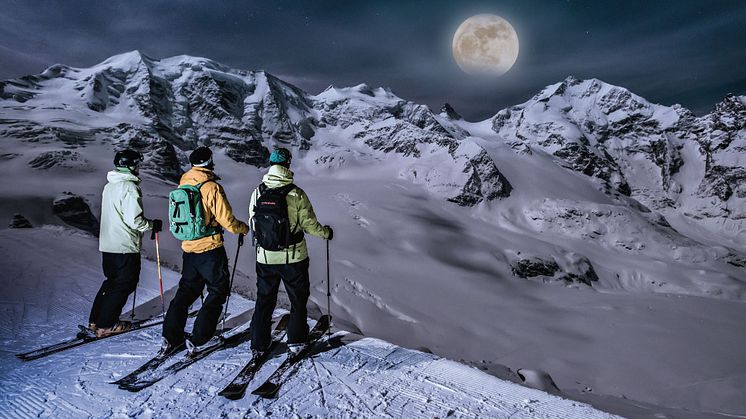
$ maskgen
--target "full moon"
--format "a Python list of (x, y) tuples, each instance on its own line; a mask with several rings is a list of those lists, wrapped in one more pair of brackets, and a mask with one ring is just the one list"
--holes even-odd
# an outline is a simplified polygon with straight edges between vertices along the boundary
[(460, 68), (467, 73), (497, 76), (505, 74), (513, 65), (518, 57), (519, 45), (517, 33), (509, 22), (500, 16), (489, 14), (481, 14), (470, 17), (459, 26), (454, 35), (452, 45), (453, 56)]

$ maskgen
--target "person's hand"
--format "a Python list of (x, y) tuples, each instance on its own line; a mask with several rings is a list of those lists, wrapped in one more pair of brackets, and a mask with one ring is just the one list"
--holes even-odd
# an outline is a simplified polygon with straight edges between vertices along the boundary
[(163, 221), (159, 219), (153, 219), (152, 222), (153, 224), (152, 228), (153, 232), (157, 232), (155, 233), (162, 231), (163, 225)]
[(328, 230), (328, 235), (327, 240), (331, 241), (333, 237), (333, 230), (330, 225), (325, 225), (324, 228)]
[(244, 242), (244, 234), (240, 233), (238, 236), (238, 245), (239, 247), (243, 246)]

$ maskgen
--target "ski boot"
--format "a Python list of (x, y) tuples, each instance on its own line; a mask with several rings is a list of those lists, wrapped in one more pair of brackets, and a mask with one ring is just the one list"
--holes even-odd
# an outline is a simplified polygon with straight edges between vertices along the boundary
[(251, 348), (252, 358), (258, 359), (258, 358), (263, 356), (268, 352), (269, 352), (272, 347), (272, 344), (270, 344), (265, 347), (261, 348)]
[(156, 356), (160, 358), (171, 356), (170, 355), (181, 348), (183, 348), (184, 344), (178, 345), (171, 345), (166, 338), (162, 338), (162, 343), (160, 348)]
[(292, 344), (287, 344), (289, 353), (290, 356), (295, 356), (302, 351), (302, 350), (306, 344), (304, 343), (296, 343)]
[(130, 331), (133, 327), (132, 323), (128, 321), (118, 321), (114, 326), (107, 328), (98, 328), (94, 331), (97, 338), (102, 338), (113, 335)]
[(187, 356), (192, 357), (196, 356), (201, 352), (208, 349), (218, 345), (222, 343), (224, 339), (220, 336), (215, 336), (203, 344), (198, 346), (193, 344), (190, 339), (186, 339), (185, 343), (187, 348)]
[(97, 329), (95, 323), (89, 323), (88, 327), (82, 326), (83, 325), (78, 325), (79, 330), (76, 337), (80, 339), (94, 339), (97, 337), (96, 333)]

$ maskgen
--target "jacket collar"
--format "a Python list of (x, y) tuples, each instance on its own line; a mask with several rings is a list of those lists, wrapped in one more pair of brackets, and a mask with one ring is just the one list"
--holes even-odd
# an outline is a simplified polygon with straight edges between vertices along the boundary
[(210, 181), (216, 181), (221, 179), (211, 170), (206, 168), (198, 167), (193, 167), (182, 175), (180, 180), (180, 184), (190, 184), (194, 185), (205, 182)]
[(139, 184), (141, 180), (128, 169), (124, 168), (118, 168), (108, 172), (107, 175), (107, 179), (110, 183), (125, 182), (127, 181), (137, 183)]
[(276, 188), (284, 186), (293, 183), (293, 177), (294, 175), (292, 171), (285, 167), (280, 165), (272, 165), (262, 179), (264, 184), (269, 188)]

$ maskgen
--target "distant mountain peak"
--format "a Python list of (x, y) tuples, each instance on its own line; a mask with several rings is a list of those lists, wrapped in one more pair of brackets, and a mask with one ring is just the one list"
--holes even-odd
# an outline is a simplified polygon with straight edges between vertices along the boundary
[(314, 97), (320, 100), (333, 101), (355, 98), (365, 101), (373, 100), (376, 101), (390, 101), (399, 102), (404, 100), (395, 95), (391, 89), (386, 87), (371, 88), (367, 83), (362, 83), (357, 85), (349, 87), (338, 87), (331, 85), (322, 92)]
[(106, 66), (110, 66), (124, 69), (138, 66), (141, 64), (150, 64), (155, 61), (159, 61), (148, 57), (143, 54), (138, 50), (134, 50), (115, 55), (108, 58), (95, 66), (93, 67)]
[(462, 116), (448, 103), (444, 103), (440, 110), (440, 113), (443, 114), (449, 118), (455, 120), (461, 120)]

